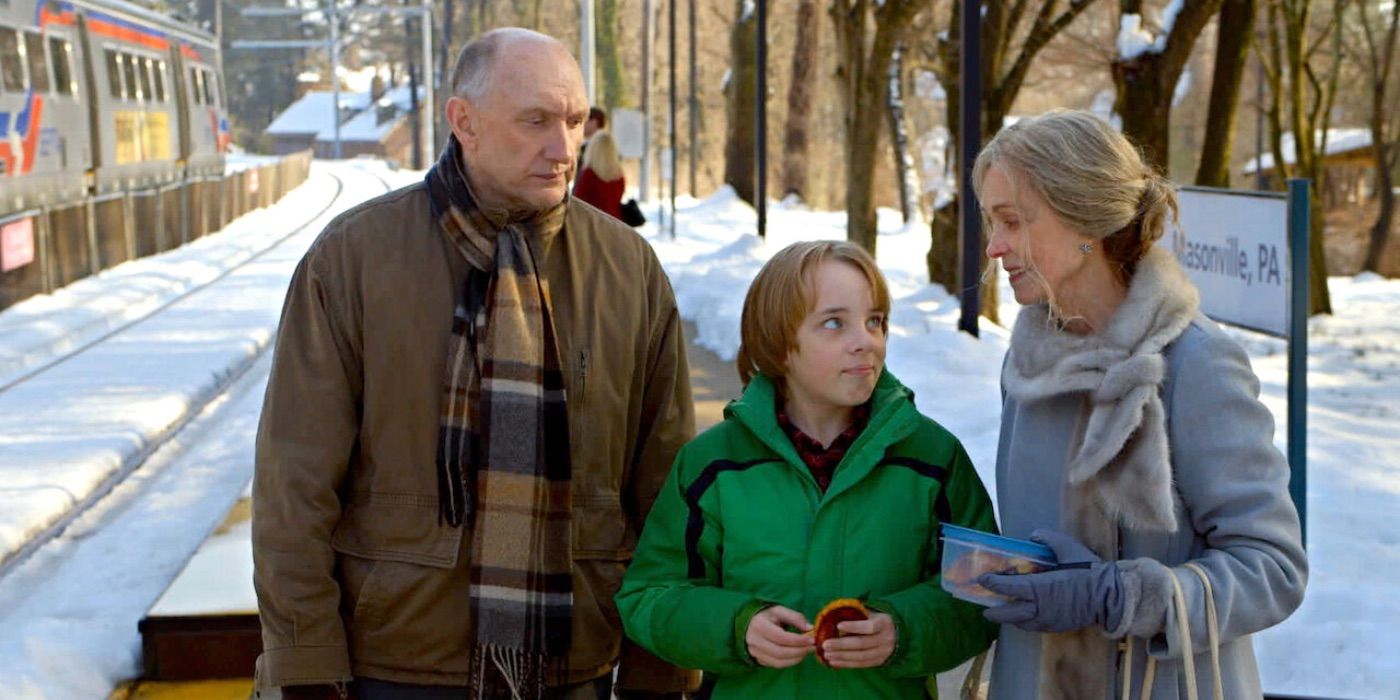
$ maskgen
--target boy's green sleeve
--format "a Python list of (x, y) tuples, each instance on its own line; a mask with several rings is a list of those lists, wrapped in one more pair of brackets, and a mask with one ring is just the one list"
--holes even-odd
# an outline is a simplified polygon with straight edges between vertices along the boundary
[[(941, 588), (941, 576), (936, 576), (907, 589), (870, 602), (870, 607), (891, 615), (895, 620), (898, 636), (897, 648), (885, 666), (887, 672), (894, 677), (915, 677), (929, 675), (949, 670), (987, 648), (996, 637), (997, 627), (983, 618), (981, 607), (955, 598)], [(991, 500), (961, 445), (956, 445), (948, 471), (947, 481), (943, 487), (953, 524), (985, 531), (997, 532)], [(932, 541), (927, 549), (930, 559), (925, 565), (927, 571), (939, 572), (941, 552), (939, 527), (932, 528)]]
[(692, 515), (684, 494), (681, 475), (686, 452), (682, 450), (647, 519), (634, 559), (627, 571), (615, 600), (627, 635), (638, 644), (675, 665), (724, 674), (754, 671), (755, 667), (735, 630), (736, 621), (741, 614), (751, 618), (758, 608), (755, 596), (718, 587), (719, 573), (718, 543), (723, 540), (719, 517), (705, 511), (696, 512), (704, 526), (694, 551), (704, 571), (691, 578), (691, 559), (686, 549), (687, 525)]

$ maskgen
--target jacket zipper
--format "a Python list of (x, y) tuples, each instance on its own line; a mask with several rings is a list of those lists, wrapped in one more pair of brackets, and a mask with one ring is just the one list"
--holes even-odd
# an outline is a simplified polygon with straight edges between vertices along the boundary
[(585, 389), (588, 371), (589, 353), (587, 348), (579, 349), (577, 368), (577, 375), (578, 393), (581, 397)]

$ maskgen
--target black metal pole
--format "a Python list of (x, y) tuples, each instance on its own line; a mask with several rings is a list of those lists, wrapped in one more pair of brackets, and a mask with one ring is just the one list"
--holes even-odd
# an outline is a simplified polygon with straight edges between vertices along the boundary
[(757, 32), (756, 61), (757, 65), (756, 96), (756, 175), (755, 202), (757, 213), (757, 233), (760, 238), (766, 238), (766, 182), (767, 178), (766, 137), (767, 124), (766, 103), (767, 84), (766, 77), (767, 53), (767, 0), (757, 0)]
[(1289, 490), (1299, 514), (1301, 536), (1305, 549), (1307, 542), (1307, 372), (1309, 295), (1309, 243), (1311, 210), (1310, 193), (1310, 180), (1303, 178), (1289, 178), (1288, 183), (1288, 219), (1290, 254), (1290, 320), (1288, 349), (1287, 418), (1287, 448), (1291, 474)]
[(671, 217), (669, 224), (669, 231), (672, 239), (676, 238), (676, 191), (677, 187), (676, 162), (678, 153), (676, 125), (677, 113), (677, 44), (676, 40), (677, 26), (677, 18), (676, 7), (679, 0), (668, 0), (669, 47), (669, 104), (670, 116), (669, 120), (670, 160), (670, 185), (669, 190)]
[(698, 196), (697, 174), (699, 153), (698, 144), (699, 122), (698, 118), (699, 106), (697, 91), (698, 78), (696, 0), (689, 0), (688, 6), (689, 14), (689, 101), (688, 106), (689, 118), (689, 166), (690, 194), (694, 197)]
[(978, 319), (980, 308), (980, 262), (982, 253), (979, 206), (972, 188), (972, 166), (980, 149), (981, 105), (981, 67), (980, 44), (981, 0), (966, 0), (962, 6), (959, 86), (961, 103), (960, 107), (959, 152), (956, 164), (959, 172), (960, 266), (959, 284), (961, 303), (961, 314), (957, 328), (975, 337), (979, 336)]

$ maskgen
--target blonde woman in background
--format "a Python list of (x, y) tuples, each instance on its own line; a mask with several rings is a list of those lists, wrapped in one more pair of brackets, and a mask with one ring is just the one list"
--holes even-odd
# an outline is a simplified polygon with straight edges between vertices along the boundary
[(583, 165), (574, 185), (573, 196), (620, 220), (622, 219), (621, 202), (625, 186), (625, 178), (620, 161), (616, 141), (608, 130), (599, 130), (589, 140), (583, 156)]
[[(1297, 513), (1288, 495), (1289, 467), (1272, 442), (1274, 419), (1258, 399), (1259, 384), (1241, 347), (1198, 311), (1198, 294), (1170, 252), (1155, 244), (1177, 212), (1175, 188), (1148, 166), (1123, 136), (1089, 113), (1061, 111), (1022, 121), (996, 134), (974, 165), (974, 182), (987, 225), (989, 257), (1002, 263), (1022, 310), (1015, 324), (1002, 375), (1003, 407), (996, 470), (996, 492), (1003, 533), (1040, 542), (1054, 549), (1061, 566), (1047, 573), (981, 576), (979, 583), (1013, 600), (985, 611), (987, 619), (1002, 624), (992, 673), (991, 698), (1187, 697), (1181, 622), (1187, 622), (1199, 697), (1215, 697), (1209, 629), (1218, 627), (1220, 682), (1224, 698), (1259, 698), (1262, 693), (1250, 635), (1284, 621), (1302, 602), (1307, 572)], [(1142, 688), (1151, 658), (1156, 669), (1149, 689)]]

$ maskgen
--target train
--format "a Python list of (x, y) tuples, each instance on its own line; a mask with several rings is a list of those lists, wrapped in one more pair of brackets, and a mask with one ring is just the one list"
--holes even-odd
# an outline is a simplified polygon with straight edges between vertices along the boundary
[(149, 9), (120, 0), (8, 0), (0, 3), (0, 193), (0, 217), (31, 209), (59, 206), (112, 192), (155, 188), (192, 177), (221, 175), (230, 137), (218, 42), (214, 36)]
[(219, 43), (215, 36), (150, 9), (122, 0), (0, 0), (0, 310), (36, 294), (49, 293), (121, 263), (172, 249), (223, 228), (230, 221), (254, 209), (271, 205), (309, 176), (312, 151), (274, 157), (233, 154)]

